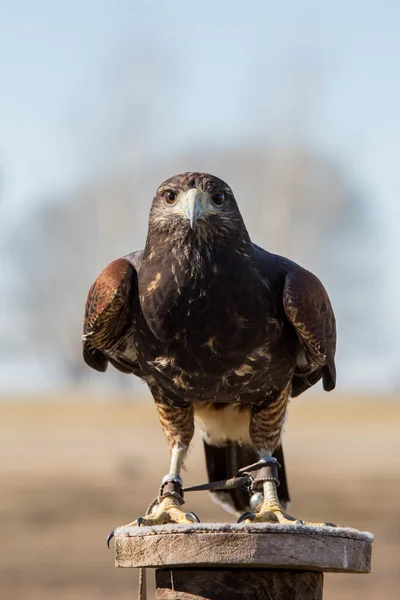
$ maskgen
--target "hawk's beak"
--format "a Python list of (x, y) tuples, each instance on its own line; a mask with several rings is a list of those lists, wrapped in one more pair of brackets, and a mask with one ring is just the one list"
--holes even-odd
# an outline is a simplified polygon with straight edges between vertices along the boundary
[(203, 195), (201, 191), (197, 188), (190, 188), (185, 195), (184, 204), (184, 212), (185, 216), (189, 219), (191, 229), (194, 230), (198, 219), (204, 211), (204, 208), (201, 201)]

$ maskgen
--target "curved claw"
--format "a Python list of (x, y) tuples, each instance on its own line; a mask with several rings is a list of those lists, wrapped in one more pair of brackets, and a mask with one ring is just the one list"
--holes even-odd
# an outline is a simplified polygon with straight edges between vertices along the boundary
[(110, 543), (113, 538), (114, 538), (115, 530), (112, 530), (108, 536), (107, 539), (107, 546), (109, 550), (110, 548)]
[(244, 513), (238, 518), (237, 523), (240, 523), (246, 520), (250, 520), (252, 521), (254, 520), (256, 515), (252, 512), (249, 511)]
[(197, 515), (195, 513), (191, 512), (187, 512), (186, 514), (185, 512), (185, 518), (189, 521), (195, 523), (199, 523), (201, 522)]

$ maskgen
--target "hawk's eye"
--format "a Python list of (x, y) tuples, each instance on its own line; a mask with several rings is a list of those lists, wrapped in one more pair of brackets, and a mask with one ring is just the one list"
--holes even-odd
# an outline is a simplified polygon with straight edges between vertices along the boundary
[(172, 205), (176, 202), (177, 197), (177, 193), (176, 192), (172, 190), (168, 190), (164, 195), (165, 201), (167, 204)]
[(217, 206), (222, 206), (225, 201), (225, 194), (222, 192), (217, 192), (213, 194), (212, 199), (213, 204)]

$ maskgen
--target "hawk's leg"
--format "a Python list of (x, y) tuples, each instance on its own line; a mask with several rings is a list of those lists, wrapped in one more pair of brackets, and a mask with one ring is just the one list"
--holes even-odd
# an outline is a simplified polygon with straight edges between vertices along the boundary
[(279, 443), (282, 428), (286, 412), (289, 395), (289, 386), (279, 394), (275, 401), (266, 408), (252, 411), (250, 422), (250, 436), (255, 447), (258, 451), (261, 459), (265, 460), (265, 466), (253, 473), (255, 478), (253, 489), (253, 495), (250, 502), (254, 512), (246, 513), (240, 517), (238, 521), (244, 521), (276, 523), (292, 523), (317, 526), (333, 525), (329, 523), (313, 523), (302, 521), (288, 514), (280, 503), (277, 492), (278, 478), (278, 469), (279, 465), (272, 454)]
[(149, 511), (145, 517), (139, 517), (132, 525), (146, 526), (161, 525), (169, 523), (187, 523), (200, 522), (195, 514), (182, 510), (182, 505), (184, 504), (181, 473), (182, 464), (186, 449), (181, 446), (177, 446), (172, 449), (170, 472), (163, 478), (161, 486), (160, 494), (157, 500), (153, 502)]
[(181, 473), (184, 459), (194, 433), (194, 413), (192, 404), (177, 407), (156, 398), (156, 405), (162, 427), (166, 436), (171, 453), (170, 471), (163, 479), (159, 496), (152, 504), (146, 516), (140, 518), (127, 526), (136, 525), (150, 526), (155, 525), (163, 525), (167, 523), (190, 523), (199, 521), (195, 514), (182, 510), (182, 505), (184, 504)]

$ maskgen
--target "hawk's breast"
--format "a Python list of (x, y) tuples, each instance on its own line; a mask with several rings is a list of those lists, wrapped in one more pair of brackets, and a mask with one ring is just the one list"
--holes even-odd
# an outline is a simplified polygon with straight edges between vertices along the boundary
[(281, 334), (281, 321), (275, 318), (268, 284), (263, 280), (250, 259), (236, 254), (231, 250), (225, 255), (218, 255), (218, 260), (210, 261), (207, 256), (192, 255), (192, 263), (182, 263), (176, 261), (164, 268), (166, 263), (154, 258), (154, 265), (147, 266), (142, 279), (139, 271), (139, 285), (143, 320), (138, 324), (138, 343), (140, 359), (144, 371), (153, 377), (156, 383), (166, 391), (188, 398), (230, 402), (237, 400), (244, 394), (254, 394), (268, 386), (272, 347)]
[(281, 324), (279, 320), (267, 317), (264, 306), (257, 307), (251, 306), (219, 302), (211, 302), (205, 295), (200, 293), (198, 298), (191, 297), (182, 311), (182, 304), (178, 312), (170, 316), (175, 325), (175, 333), (172, 340), (164, 342), (154, 340), (152, 344), (146, 344), (146, 367), (153, 376), (156, 382), (164, 388), (189, 398), (224, 402), (243, 401), (243, 395), (250, 396), (267, 387), (271, 360), (271, 346), (281, 333)]

